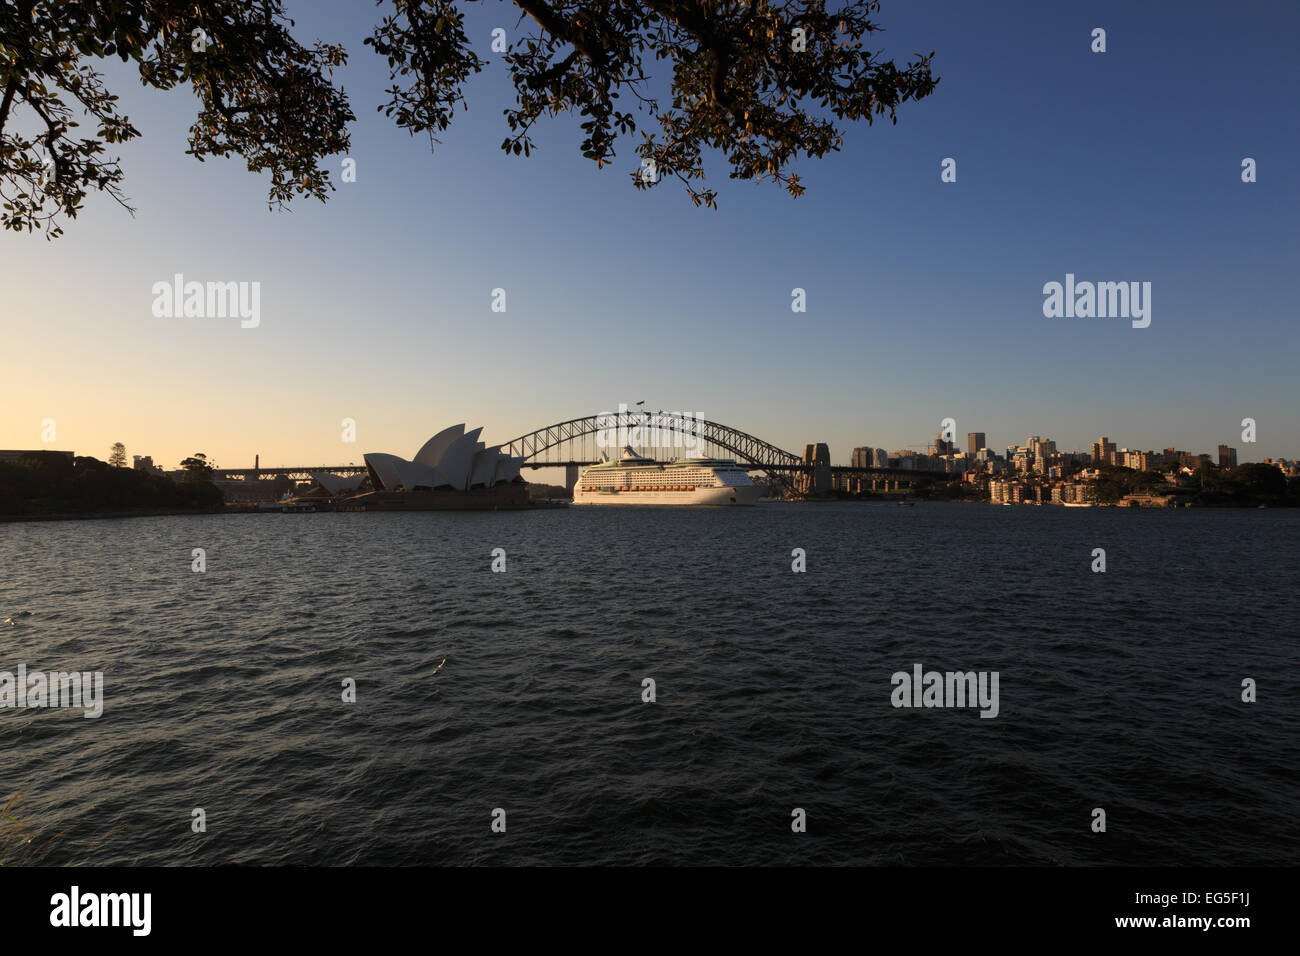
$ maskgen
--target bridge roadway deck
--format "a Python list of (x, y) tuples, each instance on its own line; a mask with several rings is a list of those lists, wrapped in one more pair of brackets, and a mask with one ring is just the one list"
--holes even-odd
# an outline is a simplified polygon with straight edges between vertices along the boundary
[[(262, 467), (255, 469), (215, 469), (212, 479), (221, 481), (266, 479), (283, 476), (299, 480), (308, 480), (313, 472), (320, 472), (347, 475), (363, 474), (366, 470), (364, 466), (352, 465), (289, 467)], [(831, 474), (838, 475), (882, 476), (900, 479), (954, 480), (956, 476), (942, 471), (887, 468), (864, 468), (849, 466), (830, 466)], [(742, 462), (748, 471), (798, 472), (810, 473), (814, 467), (800, 463), (766, 463)], [(595, 461), (556, 461), (524, 462), (520, 467), (530, 469), (576, 467), (586, 467), (597, 463)]]

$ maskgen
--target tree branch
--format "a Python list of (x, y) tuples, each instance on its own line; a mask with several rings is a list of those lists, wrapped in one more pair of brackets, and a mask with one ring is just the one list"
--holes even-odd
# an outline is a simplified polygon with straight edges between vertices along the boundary
[(607, 58), (602, 47), (567, 20), (556, 13), (554, 9), (540, 0), (515, 0), (517, 6), (526, 13), (545, 30), (557, 38), (569, 43), (596, 67), (604, 67)]
[(18, 81), (16, 76), (12, 76), (6, 86), (2, 101), (0, 101), (0, 132), (3, 132), (18, 85)]
[(725, 80), (730, 67), (732, 52), (730, 43), (714, 31), (704, 11), (695, 4), (683, 4), (666, 0), (642, 0), (651, 9), (697, 39), (699, 51), (712, 53), (713, 61), (710, 76), (710, 93), (715, 105), (734, 115), (725, 92)]

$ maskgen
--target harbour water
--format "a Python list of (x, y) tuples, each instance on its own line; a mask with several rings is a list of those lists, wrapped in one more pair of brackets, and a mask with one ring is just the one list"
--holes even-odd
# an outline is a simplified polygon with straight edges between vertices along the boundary
[[(1272, 510), (1137, 510), (771, 503), (744, 509), (549, 509), (532, 512), (262, 515), (0, 524), (0, 635), (0, 669), (102, 671), (103, 716), (87, 720), (75, 709), (0, 709), (0, 801), (21, 793), (16, 817), (55, 838), (40, 860), (55, 864), (1295, 864), (1300, 837), (1297, 621), (1300, 617), (1300, 512)], [(914, 668), (1000, 673), (998, 717), (963, 709), (892, 707), (891, 675)], [(1243, 679), (1257, 681), (1258, 702), (1242, 702)], [(793, 809), (806, 811), (807, 832), (791, 832)], [(1106, 833), (1092, 832), (1093, 808), (1106, 810)], [(1094, 548), (1106, 550), (1106, 573), (1092, 572)], [(802, 548), (807, 572), (792, 573), (792, 550)], [(193, 549), (205, 549), (206, 571), (192, 571)], [(203, 808), (207, 832), (192, 832), (195, 808)], [(505, 810), (506, 832), (492, 832), (495, 809)], [(655, 702), (642, 702), (645, 678), (654, 680)], [(355, 680), (356, 702), (343, 702), (345, 680)], [(496, 548), (504, 550), (505, 572), (491, 571)]]

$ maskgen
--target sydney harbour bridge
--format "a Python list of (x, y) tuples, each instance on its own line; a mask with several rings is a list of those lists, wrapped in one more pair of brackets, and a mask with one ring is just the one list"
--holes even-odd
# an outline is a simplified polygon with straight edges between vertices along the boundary
[[(642, 456), (662, 460), (700, 457), (733, 459), (750, 471), (763, 473), (771, 481), (787, 489), (828, 487), (831, 474), (863, 480), (910, 484), (920, 480), (949, 480), (952, 476), (940, 471), (888, 468), (830, 466), (828, 453), (819, 456), (789, 452), (744, 431), (688, 413), (621, 409), (547, 425), (502, 444), (501, 452), (522, 459), (522, 469), (565, 468), (566, 486), (571, 489), (581, 468), (599, 462), (604, 454), (615, 459), (626, 445)], [(216, 469), (213, 478), (220, 480), (268, 478), (283, 475), (295, 480), (309, 480), (313, 471), (347, 475), (364, 473), (365, 465), (351, 464), (291, 467), (258, 467), (250, 469)]]

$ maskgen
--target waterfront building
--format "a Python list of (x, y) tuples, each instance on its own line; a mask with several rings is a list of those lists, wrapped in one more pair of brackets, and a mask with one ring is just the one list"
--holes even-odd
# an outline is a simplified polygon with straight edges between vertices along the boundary
[[(1000, 504), (1020, 504), (1028, 500), (1033, 500), (1034, 492), (1026, 482), (1011, 480), (992, 480), (989, 482), (990, 502)], [(1042, 489), (1038, 489), (1040, 494)]]
[(342, 475), (325, 472), (312, 472), (311, 477), (317, 483), (312, 492), (335, 496), (358, 490), (364, 479), (364, 475)]
[(1080, 482), (1067, 481), (1053, 487), (1052, 494), (1052, 504), (1082, 504), (1095, 502), (1095, 490), (1092, 485)]
[(523, 460), (503, 454), (500, 446), (487, 447), (477, 440), (482, 428), (466, 432), (463, 423), (437, 433), (425, 443), (411, 460), (384, 453), (368, 453), (363, 456), (374, 489), (381, 491), (445, 490), (464, 491), (479, 488), (489, 488), (516, 480)]
[(212, 482), (221, 493), (223, 501), (230, 503), (252, 503), (273, 502), (282, 497), (286, 485), (274, 479), (255, 479), (249, 478), (242, 480), (217, 480)]
[(133, 468), (144, 472), (151, 475), (160, 476), (164, 475), (163, 470), (155, 466), (151, 456), (145, 456), (133, 455)]

